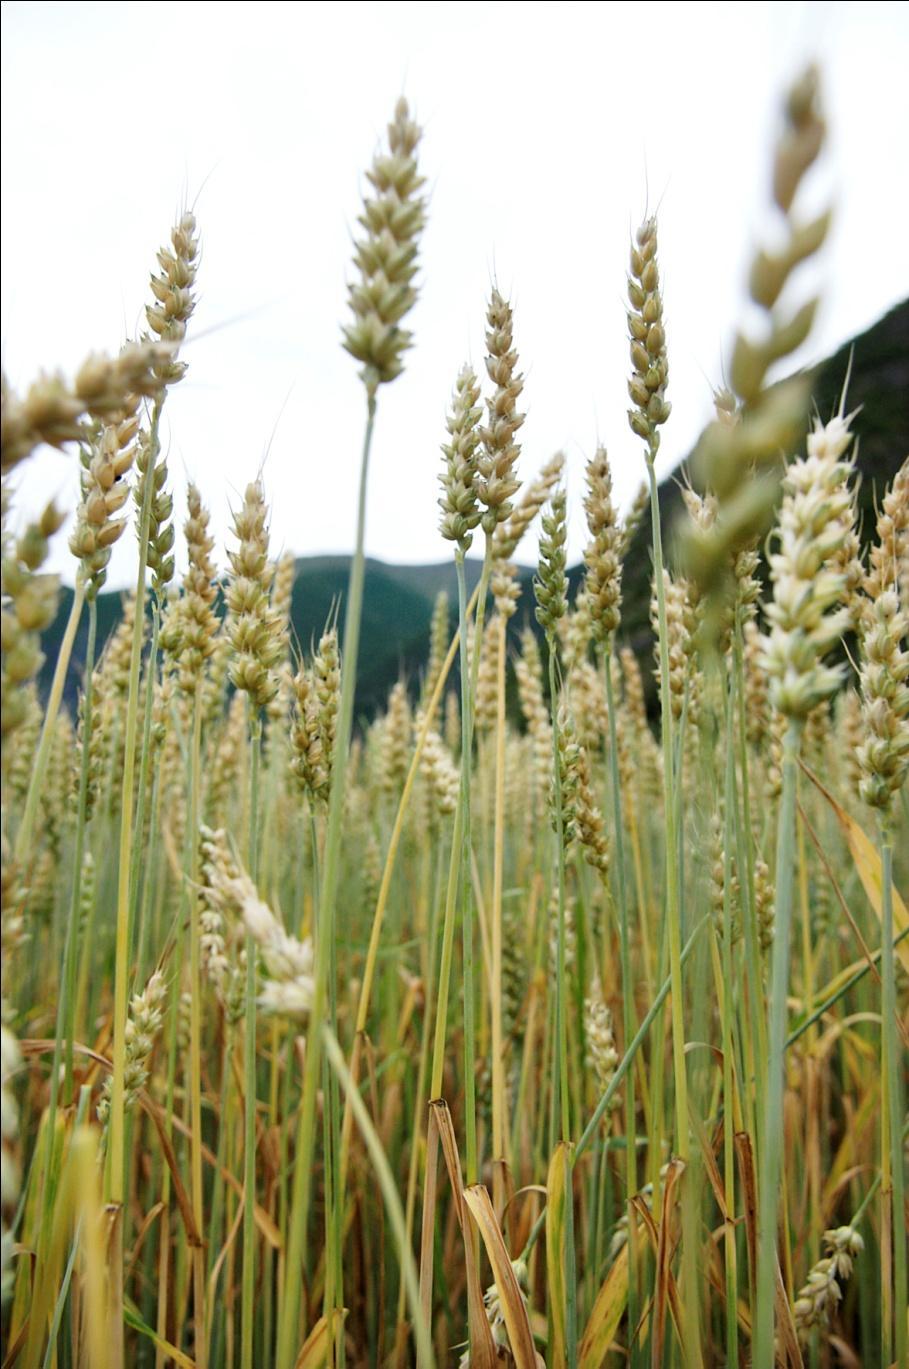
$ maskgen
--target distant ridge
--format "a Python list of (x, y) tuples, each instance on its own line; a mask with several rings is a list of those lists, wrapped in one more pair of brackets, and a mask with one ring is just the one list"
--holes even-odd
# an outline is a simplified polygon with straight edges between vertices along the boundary
[[(909, 299), (893, 309), (811, 372), (814, 410), (826, 418), (836, 409), (852, 353), (853, 358), (848, 397), (848, 409), (862, 408), (854, 429), (858, 435), (859, 506), (866, 538), (873, 529), (876, 498), (893, 477), (909, 450)], [(402, 676), (415, 685), (426, 662), (430, 619), (437, 592), (447, 590), (454, 623), (457, 597), (453, 558), (425, 565), (398, 565), (367, 559), (356, 708), (361, 720), (368, 719), (383, 706), (393, 682)], [(292, 605), (293, 636), (305, 650), (317, 639), (335, 605), (344, 601), (351, 557), (344, 555), (298, 557)], [(649, 619), (650, 581), (650, 526), (647, 518), (639, 530), (626, 561), (621, 639), (631, 644), (640, 657), (648, 656), (653, 643)], [(660, 486), (659, 498), (667, 545), (671, 547), (673, 526), (683, 507), (678, 483), (684, 462)], [(56, 622), (42, 640), (47, 659), (39, 682), (46, 693), (73, 593), (64, 588)], [(120, 592), (99, 595), (99, 641), (105, 641), (121, 615)], [(512, 625), (515, 635), (526, 622), (533, 624), (532, 570), (519, 569), (522, 594)], [(83, 618), (67, 686), (68, 705), (74, 710), (84, 662), (87, 628)], [(480, 559), (468, 558), (467, 575), (471, 589), (479, 577)], [(569, 572), (573, 590), (581, 578), (580, 565)]]

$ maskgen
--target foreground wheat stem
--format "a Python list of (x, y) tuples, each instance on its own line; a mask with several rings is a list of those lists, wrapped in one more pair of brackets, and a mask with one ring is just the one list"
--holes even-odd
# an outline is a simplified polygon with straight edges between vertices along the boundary
[(80, 764), (73, 860), (73, 891), (70, 907), (70, 925), (67, 931), (67, 945), (65, 987), (66, 1008), (63, 1031), (65, 1043), (65, 1097), (71, 1097), (73, 1074), (73, 1039), (75, 1028), (76, 998), (76, 974), (78, 961), (79, 917), (82, 889), (82, 869), (85, 847), (87, 798), (90, 764), (90, 750), (94, 685), (94, 670), (97, 630), (97, 604), (93, 595), (88, 604), (88, 625), (82, 710), (82, 750)]
[(315, 955), (313, 1002), (304, 1071), (302, 1103), (300, 1108), (285, 1283), (278, 1328), (277, 1369), (292, 1369), (296, 1357), (302, 1278), (303, 1255), (309, 1211), (314, 1143), (316, 1089), (320, 1075), (319, 1062), (321, 1039), (320, 1027), (328, 998), (327, 977), (332, 960), (330, 944), (335, 933), (335, 907), (339, 874), (345, 779), (352, 723), (365, 564), (364, 544), (368, 469), (376, 412), (376, 386), (367, 387), (367, 416), (361, 461), (355, 553), (351, 566), (344, 630), (342, 680), (337, 732), (332, 762), (332, 776)]
[(739, 1363), (737, 1310), (738, 1306), (736, 1235), (734, 1222), (735, 1204), (734, 1136), (735, 1126), (734, 1026), (733, 919), (732, 897), (734, 836), (735, 770), (734, 723), (730, 694), (734, 683), (724, 680), (724, 727), (726, 754), (725, 793), (725, 819), (723, 869), (723, 918), (722, 951), (723, 991), (722, 995), (723, 1115), (724, 1192), (727, 1214), (725, 1225), (726, 1325), (726, 1362), (730, 1369), (736, 1369)]
[(783, 1102), (790, 948), (793, 901), (797, 763), (801, 732), (800, 720), (790, 719), (783, 741), (782, 786), (777, 838), (776, 899), (768, 1030), (768, 1073), (764, 1100), (762, 1136), (766, 1139), (761, 1151), (759, 1170), (758, 1249), (756, 1303), (753, 1337), (753, 1362), (756, 1369), (773, 1369), (773, 1316), (777, 1261), (777, 1230), (783, 1132)]
[[(612, 658), (613, 641), (611, 633), (605, 642), (602, 655), (609, 730), (610, 777), (615, 833), (615, 855), (619, 918), (623, 1013), (623, 1038), (626, 1050), (633, 1037), (635, 1028), (635, 1002), (628, 918), (628, 906), (621, 787), (618, 763), (618, 745), (615, 694), (612, 672)], [(637, 1188), (636, 1122), (634, 1076), (633, 1071), (629, 1077), (625, 1092), (625, 1194), (626, 1212)], [(633, 1328), (637, 1325), (637, 1272), (635, 1256), (637, 1232), (635, 1222), (629, 1224), (630, 1256), (628, 1270), (628, 1325)]]
[(566, 954), (565, 863), (564, 827), (559, 743), (558, 688), (556, 665), (556, 645), (554, 637), (550, 633), (548, 643), (549, 650), (548, 671), (550, 696), (554, 776), (553, 784), (556, 836), (558, 907), (556, 1005), (556, 1052), (557, 1060), (556, 1087), (554, 1091), (554, 1112), (558, 1118), (561, 1140), (568, 1142), (571, 1138), (568, 1063), (568, 1030), (566, 993), (567, 977)]
[[(256, 944), (249, 932), (246, 938), (246, 966), (244, 1040), (244, 1180), (243, 1263), (241, 1301), (241, 1363), (244, 1369), (252, 1369), (255, 1322), (254, 1292), (255, 1288), (255, 1187), (256, 1131)], [(258, 826), (259, 776), (261, 749), (261, 719), (251, 694), (248, 698), (250, 746), (248, 860), (250, 878), (255, 886), (258, 878)]]
[[(106, 1181), (106, 1198), (122, 1210), (125, 1191), (125, 1078), (129, 959), (130, 879), (135, 771), (134, 761), (136, 742), (145, 599), (145, 587), (149, 530), (158, 442), (158, 431), (162, 401), (157, 399), (154, 406), (149, 436), (148, 476), (146, 480), (138, 533), (139, 548), (134, 626), (130, 663), (121, 800), (114, 981), (113, 1066), (110, 1111), (110, 1149)], [(124, 1214), (115, 1225), (110, 1277), (115, 1289), (122, 1289), (123, 1272), (122, 1263)], [(123, 1364), (123, 1328), (121, 1324), (114, 1329), (114, 1364)], [(204, 1366), (204, 1349), (200, 1363)]]
[[(473, 898), (470, 865), (471, 843), (470, 791), (473, 739), (473, 722), (472, 703), (475, 693), (468, 669), (466, 604), (467, 600), (463, 553), (459, 546), (455, 553), (459, 604), (462, 748), (459, 796), (460, 821), (460, 890), (462, 927), (463, 987), (466, 1184), (476, 1183), (478, 1178), (475, 1083), (475, 1006)], [(472, 666), (476, 675), (481, 647), (487, 566), (485, 561), (477, 605)]]
[(905, 1224), (905, 1176), (900, 1120), (903, 1116), (899, 1067), (900, 1053), (897, 1031), (896, 981), (893, 936), (893, 839), (887, 815), (883, 812), (878, 819), (882, 868), (881, 915), (882, 944), (881, 973), (882, 1042), (881, 1147), (882, 1202), (891, 1209), (882, 1219), (882, 1243), (892, 1236), (892, 1300), (885, 1272), (882, 1278), (882, 1291), (892, 1303), (894, 1333), (891, 1337), (889, 1310), (885, 1304), (882, 1314), (882, 1360), (889, 1365), (892, 1356), (898, 1366), (907, 1363), (907, 1278)]
[(658, 603), (659, 645), (661, 691), (661, 731), (664, 777), (664, 804), (666, 816), (666, 926), (670, 968), (673, 1065), (676, 1119), (676, 1150), (687, 1169), (682, 1190), (682, 1255), (685, 1295), (685, 1321), (682, 1339), (684, 1358), (693, 1365), (701, 1364), (696, 1251), (696, 1219), (693, 1178), (690, 1168), (689, 1113), (685, 1047), (683, 986), (681, 952), (679, 833), (672, 717), (670, 703), (670, 664), (658, 487), (655, 470), (656, 447), (652, 441), (648, 447), (647, 462), (653, 534), (654, 574)]
[(429, 1329), (420, 1304), (418, 1276), (413, 1257), (407, 1241), (405, 1218), (393, 1175), (379, 1137), (359, 1093), (355, 1088), (337, 1040), (327, 1027), (323, 1027), (322, 1032), (327, 1059), (352, 1104), (355, 1119), (360, 1130), (374, 1169), (394, 1233), (414, 1329), (418, 1369), (432, 1369), (435, 1363)]
[[(197, 683), (192, 704), (192, 734), (190, 756), (189, 861), (190, 937), (190, 1121), (192, 1133), (190, 1147), (191, 1175), (191, 1198), (195, 1223), (200, 1234), (204, 1231), (204, 1205), (202, 1167), (202, 1128), (201, 1095), (202, 1056), (201, 1049), (201, 996), (198, 990), (201, 980), (200, 935), (200, 912), (198, 895), (199, 829), (201, 810), (201, 744), (202, 714), (201, 685)], [(207, 1361), (205, 1330), (205, 1276), (204, 1247), (199, 1243), (192, 1251), (194, 1321), (198, 1346), (196, 1357), (198, 1365), (204, 1367)]]

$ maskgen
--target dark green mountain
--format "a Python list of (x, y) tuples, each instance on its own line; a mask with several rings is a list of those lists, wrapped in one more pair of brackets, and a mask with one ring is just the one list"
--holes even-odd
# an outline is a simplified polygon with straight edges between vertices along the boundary
[[(812, 389), (814, 408), (824, 418), (836, 410), (851, 356), (853, 360), (848, 395), (848, 409), (862, 408), (854, 429), (858, 434), (859, 503), (866, 535), (873, 528), (876, 498), (893, 477), (909, 449), (909, 304), (907, 300), (842, 348), (814, 371)], [(426, 660), (430, 619), (436, 593), (444, 588), (449, 594), (453, 620), (457, 600), (453, 560), (426, 565), (393, 565), (369, 559), (366, 573), (357, 697), (357, 714), (367, 718), (383, 705), (392, 684), (401, 674), (415, 683)], [(293, 629), (298, 643), (307, 651), (338, 604), (343, 608), (349, 569), (348, 556), (300, 557), (292, 604)], [(644, 520), (626, 560), (622, 636), (642, 656), (648, 656), (652, 643), (649, 619), (651, 561), (649, 520)], [(671, 547), (673, 524), (683, 508), (678, 480), (683, 467), (660, 485), (660, 506), (667, 542)], [(46, 663), (40, 680), (46, 692), (72, 598), (71, 591), (63, 590), (57, 622), (45, 637)], [(110, 593), (99, 596), (99, 641), (105, 641), (120, 615), (120, 594)], [(515, 633), (525, 622), (533, 622), (532, 570), (521, 569), (522, 598), (513, 622)], [(69, 706), (74, 707), (85, 653), (86, 627), (84, 621), (76, 641), (68, 691)], [(479, 576), (479, 561), (468, 560), (468, 579), (471, 589)], [(579, 565), (569, 572), (573, 589), (581, 578)]]

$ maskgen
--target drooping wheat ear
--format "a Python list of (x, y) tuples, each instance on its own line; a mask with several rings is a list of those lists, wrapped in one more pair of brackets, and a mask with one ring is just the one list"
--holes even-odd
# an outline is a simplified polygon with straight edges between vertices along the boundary
[(86, 440), (85, 418), (114, 425), (135, 412), (142, 397), (155, 397), (160, 391), (159, 371), (168, 364), (173, 352), (170, 343), (126, 343), (115, 358), (100, 354), (89, 355), (70, 384), (60, 374), (39, 376), (21, 400), (9, 387), (5, 377), (0, 378), (0, 470), (5, 474), (24, 459), (42, 442), (61, 449), (68, 443)]
[(564, 489), (558, 489), (552, 496), (549, 513), (542, 516), (538, 571), (533, 583), (534, 593), (537, 602), (536, 617), (548, 638), (554, 639), (557, 624), (567, 610), (566, 540), (567, 536), (566, 521), (567, 502)]
[(498, 523), (506, 521), (512, 511), (511, 499), (520, 486), (514, 470), (520, 449), (514, 439), (525, 418), (517, 409), (517, 401), (523, 389), (523, 376), (517, 370), (518, 357), (513, 345), (513, 318), (511, 305), (493, 288), (487, 311), (486, 342), (487, 346), (486, 369), (494, 387), (493, 394), (487, 402), (488, 422), (481, 430), (482, 445), (477, 454), (478, 498), (485, 510), (480, 520), (484, 531), (491, 537)]
[[(677, 720), (681, 718), (685, 702), (686, 686), (689, 681), (689, 664), (692, 648), (689, 618), (686, 609), (686, 586), (683, 580), (673, 578), (667, 569), (663, 573), (669, 655), (669, 702), (673, 716)], [(654, 649), (657, 669), (659, 674), (659, 636), (656, 582), (654, 582), (651, 597), (651, 618), (657, 638)], [(662, 680), (659, 685), (662, 697)]]
[(566, 851), (579, 835), (579, 817), (581, 774), (580, 750), (574, 721), (563, 697), (558, 706), (558, 773), (551, 772), (550, 813), (553, 830), (557, 832), (557, 797), (555, 785), (559, 785), (561, 801), (562, 829), (563, 844)]
[(780, 454), (796, 442), (808, 400), (809, 380), (801, 375), (768, 387), (767, 371), (802, 345), (811, 330), (818, 300), (811, 298), (793, 313), (789, 305), (779, 303), (792, 273), (821, 249), (832, 218), (829, 209), (805, 223), (793, 209), (800, 184), (822, 149), (826, 127), (819, 106), (818, 71), (810, 66), (789, 91), (784, 108), (784, 126), (776, 148), (772, 177), (772, 195), (778, 218), (782, 218), (783, 244), (777, 252), (758, 249), (751, 265), (749, 283), (751, 298), (764, 315), (764, 337), (755, 339), (738, 332), (730, 366), (731, 393), (723, 392), (724, 405), (700, 437), (692, 464), (699, 485), (715, 492), (720, 502), (720, 515), (709, 530), (689, 529), (685, 544), (686, 567), (705, 589), (719, 586), (728, 573), (729, 562), (744, 543), (764, 535), (776, 500)]
[[(726, 873), (725, 846), (725, 822), (722, 806), (711, 816), (709, 845), (710, 855), (710, 905), (714, 926), (719, 937), (723, 938), (725, 926)], [(733, 856), (730, 884), (728, 894), (732, 907), (732, 942), (737, 941), (742, 934), (739, 913), (739, 882)]]
[(226, 596), (229, 613), (227, 632), (234, 654), (229, 667), (230, 678), (235, 687), (247, 693), (254, 710), (263, 709), (278, 691), (276, 668), (284, 653), (285, 645), (281, 619), (269, 601), (274, 568), (269, 559), (269, 542), (266, 506), (261, 482), (257, 480), (247, 486), (242, 506), (234, 513), (233, 530), (239, 546), (228, 554), (231, 570)]
[(882, 1082), (881, 1173), (885, 1207), (890, 1206), (889, 1220), (881, 1222), (881, 1263), (887, 1282), (883, 1291), (881, 1336), (882, 1360), (889, 1363), (892, 1347), (897, 1364), (909, 1362), (907, 1339), (907, 1282), (906, 1249), (903, 1237), (905, 1190), (905, 1154), (899, 1133), (902, 1111), (899, 1043), (895, 1029), (897, 1020), (897, 981), (894, 951), (894, 838), (891, 815), (892, 798), (904, 785), (909, 765), (909, 604), (900, 603), (901, 578), (905, 581), (909, 484), (905, 465), (885, 500), (878, 523), (878, 545), (873, 554), (867, 599), (860, 612), (862, 718), (865, 736), (857, 754), (862, 773), (859, 793), (876, 811), (882, 867), (881, 944), (881, 1064)]
[(212, 654), (218, 625), (213, 606), (216, 595), (216, 572), (210, 556), (215, 544), (208, 531), (209, 515), (194, 484), (190, 483), (187, 492), (188, 516), (184, 526), (188, 555), (188, 566), (184, 577), (179, 620), (179, 685), (184, 694), (193, 694), (204, 676), (206, 664)]
[(230, 862), (215, 858), (206, 863), (203, 872), (206, 904), (223, 915), (239, 920), (260, 951), (262, 967), (266, 977), (257, 1001), (263, 1012), (298, 1019), (308, 1016), (313, 998), (313, 947), (308, 938), (302, 942), (287, 933), (271, 909), (260, 897), (249, 875), (232, 857)]
[(151, 276), (150, 285), (156, 303), (146, 307), (146, 317), (150, 331), (168, 347), (168, 356), (157, 366), (157, 375), (162, 388), (180, 382), (188, 369), (187, 364), (178, 360), (177, 354), (186, 334), (187, 325), (196, 303), (193, 292), (199, 257), (199, 246), (194, 215), (186, 211), (171, 232), (171, 248), (162, 248), (157, 254), (160, 272)]
[[(156, 600), (162, 604), (167, 585), (173, 580), (175, 562), (172, 553), (175, 540), (175, 531), (173, 521), (173, 499), (166, 486), (168, 471), (166, 459), (159, 459), (154, 463), (153, 485), (149, 507), (149, 525), (146, 563), (152, 574), (152, 587)], [(134, 500), (140, 516), (145, 503), (146, 483), (153, 453), (151, 435), (143, 431), (139, 436), (136, 464), (139, 475), (134, 492)]]
[[(489, 621), (484, 628), (478, 667), (476, 694), (474, 705), (474, 724), (479, 733), (487, 733), (496, 726), (497, 710), (497, 693), (499, 646), (499, 634), (498, 625), (493, 621)], [(506, 601), (503, 605), (507, 611), (510, 604)]]
[(627, 314), (633, 375), (628, 384), (629, 394), (634, 406), (627, 414), (633, 431), (647, 443), (648, 460), (653, 461), (659, 445), (659, 427), (667, 421), (671, 407), (665, 396), (668, 379), (668, 363), (657, 257), (657, 221), (652, 215), (638, 229), (630, 255), (630, 271), (627, 288), (631, 307)]
[(905, 646), (909, 628), (909, 615), (901, 611), (898, 590), (893, 586), (878, 593), (863, 612), (861, 683), (863, 707), (864, 738), (858, 750), (858, 759), (863, 773), (860, 788), (861, 797), (872, 807), (887, 811), (909, 772), (909, 651)]
[(514, 555), (524, 535), (553, 492), (561, 477), (565, 462), (564, 452), (558, 451), (544, 464), (536, 478), (526, 486), (507, 520), (496, 525), (492, 546), (492, 554), (495, 561), (506, 562)]
[(14, 1239), (11, 1227), (19, 1197), (21, 1175), (16, 1145), (19, 1131), (19, 1114), (18, 1105), (13, 1089), (13, 1079), (23, 1063), (19, 1045), (13, 1033), (4, 1022), (0, 1022), (0, 1143), (2, 1147), (2, 1191), (0, 1197), (2, 1228), (0, 1232), (0, 1305), (4, 1306), (12, 1292)]
[(533, 631), (528, 627), (521, 633), (521, 653), (516, 659), (514, 665), (521, 710), (533, 743), (534, 771), (537, 787), (540, 793), (547, 793), (552, 771), (552, 739), (550, 719), (544, 696), (542, 669), (538, 644)]
[(773, 940), (774, 916), (774, 890), (768, 864), (759, 856), (755, 861), (754, 876), (754, 889), (755, 911), (760, 948), (764, 951), (769, 950)]
[(852, 1226), (844, 1226), (824, 1232), (824, 1240), (828, 1253), (813, 1266), (804, 1285), (799, 1291), (793, 1309), (793, 1313), (797, 1334), (802, 1343), (806, 1343), (813, 1328), (827, 1329), (843, 1295), (842, 1287), (851, 1276), (854, 1259), (864, 1251), (864, 1240)]
[(650, 507), (650, 494), (648, 482), (643, 481), (639, 486), (631, 505), (622, 521), (616, 550), (620, 561), (623, 562), (630, 546)]
[[(600, 1096), (605, 1093), (615, 1074), (619, 1061), (611, 1012), (605, 1000), (599, 976), (594, 975), (589, 994), (584, 1000), (584, 1013), (587, 1063), (594, 1075)], [(622, 1103), (617, 1093), (611, 1101), (610, 1107), (616, 1110)]]
[(411, 119), (406, 99), (398, 100), (393, 121), (388, 125), (388, 152), (377, 152), (366, 176), (375, 193), (363, 199), (363, 211), (357, 220), (366, 233), (355, 245), (354, 261), (361, 278), (347, 288), (354, 323), (343, 328), (344, 348), (364, 365), (361, 374), (368, 391), (374, 394), (378, 385), (394, 380), (403, 370), (403, 354), (412, 344), (412, 333), (399, 326), (418, 298), (415, 285), (419, 235), (425, 223), (426, 200), (420, 193), (425, 182), (418, 170), (416, 151), (423, 130)]
[[(2, 675), (0, 679), (0, 730), (5, 758), (7, 738), (26, 719), (28, 708), (28, 697), (23, 687), (39, 673), (45, 659), (40, 647), (40, 635), (54, 620), (57, 610), (59, 580), (56, 575), (39, 572), (49, 552), (49, 540), (61, 527), (65, 517), (51, 500), (37, 521), (28, 525), (14, 546), (9, 544), (4, 525), (2, 560), (0, 564), (0, 625), (2, 629)], [(3, 520), (5, 525), (7, 508), (7, 489), (3, 487)]]
[(214, 891), (220, 874), (228, 880), (237, 878), (240, 873), (224, 831), (210, 829), (204, 826), (200, 830), (200, 855), (201, 885), (199, 893), (202, 903), (200, 918), (200, 957), (203, 974), (212, 985), (225, 1013), (228, 1024), (233, 1025), (243, 1018), (245, 983), (245, 952), (241, 952), (242, 961), (232, 962), (228, 954), (222, 905)]
[(413, 721), (406, 686), (400, 679), (392, 688), (389, 695), (388, 709), (382, 734), (381, 755), (381, 787), (387, 795), (394, 796), (399, 793), (406, 777), (413, 727)]
[(864, 582), (867, 611), (881, 592), (892, 588), (900, 594), (902, 610), (909, 611), (909, 456), (902, 464), (883, 500), (877, 520), (876, 538), (869, 555), (869, 570)]
[[(567, 894), (565, 900), (565, 965), (567, 969), (573, 968), (577, 959), (577, 935), (575, 919), (576, 901), (573, 895)], [(558, 953), (559, 895), (557, 886), (553, 886), (548, 909), (550, 933), (549, 939), (550, 971), (553, 976), (557, 975)]]
[(480, 521), (477, 481), (481, 409), (479, 404), (480, 387), (474, 371), (466, 364), (458, 375), (446, 424), (450, 441), (442, 445), (444, 468), (439, 478), (443, 493), (438, 502), (441, 511), (440, 532), (445, 539), (456, 542), (462, 552), (467, 552), (472, 542), (472, 531)]
[[(167, 989), (164, 977), (160, 971), (155, 971), (148, 981), (143, 992), (132, 997), (126, 1028), (125, 1109), (131, 1109), (148, 1079), (148, 1065), (163, 1019), (163, 1010)], [(109, 1120), (112, 1080), (107, 1077), (97, 1109), (99, 1119), (105, 1128)]]
[(32, 680), (22, 688), (23, 719), (10, 743), (6, 766), (6, 779), (9, 793), (20, 805), (26, 797), (43, 720), (44, 712), (39, 700), (35, 684)]
[(558, 631), (565, 670), (570, 675), (589, 659), (589, 650), (593, 634), (593, 627), (591, 613), (591, 604), (585, 580), (576, 593), (573, 609), (569, 611), (559, 620)]
[(105, 581), (112, 548), (126, 527), (126, 519), (115, 517), (129, 498), (129, 487), (125, 478), (137, 455), (138, 420), (132, 416), (116, 424), (94, 426), (89, 443), (82, 448), (82, 498), (76, 513), (75, 525), (69, 539), (69, 546), (73, 555), (80, 560), (87, 598), (95, 597)]
[(784, 497), (779, 516), (776, 551), (770, 558), (774, 595), (766, 611), (771, 630), (764, 642), (764, 663), (770, 678), (772, 703), (784, 716), (803, 719), (817, 703), (836, 692), (843, 674), (842, 667), (825, 665), (822, 658), (850, 626), (850, 611), (841, 607), (845, 576), (835, 568), (833, 559), (851, 528), (851, 500), (847, 482), (852, 464), (842, 459), (850, 445), (849, 419), (838, 416), (823, 426), (818, 422), (808, 439), (808, 456), (791, 463), (784, 480)]
[(293, 591), (296, 575), (296, 560), (292, 552), (284, 552), (275, 563), (271, 599), (271, 606), (279, 621), (286, 641), (291, 622)]
[[(449, 597), (446, 591), (441, 589), (436, 596), (431, 619), (429, 656), (421, 692), (422, 702), (427, 704), (435, 690), (448, 649), (451, 629)], [(438, 706), (432, 721), (435, 725), (438, 715)]]
[(604, 883), (608, 881), (610, 866), (610, 854), (604, 819), (595, 799), (588, 755), (584, 746), (578, 743), (577, 775), (576, 828), (585, 860), (596, 870)]
[[(420, 763), (421, 773), (427, 785), (434, 806), (439, 815), (446, 816), (453, 814), (457, 805), (460, 779), (458, 769), (437, 731), (431, 726), (425, 737)], [(423, 713), (416, 716), (416, 731), (421, 731), (424, 720)]]
[(621, 618), (621, 545), (623, 538), (619, 530), (616, 511), (612, 499), (612, 479), (606, 448), (599, 447), (586, 468), (587, 490), (584, 501), (590, 539), (584, 553), (586, 572), (585, 584), (592, 632), (596, 642), (604, 643), (617, 631)]

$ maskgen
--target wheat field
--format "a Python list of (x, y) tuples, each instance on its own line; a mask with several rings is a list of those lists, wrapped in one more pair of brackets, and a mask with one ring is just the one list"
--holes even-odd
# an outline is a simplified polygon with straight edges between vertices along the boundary
[[(684, 478), (684, 526), (663, 528), (655, 467), (673, 398), (656, 217), (645, 213), (626, 260), (629, 423), (640, 447), (642, 491), (623, 516), (614, 504), (608, 449), (592, 444), (582, 489), (567, 488), (563, 454), (525, 470), (520, 320), (495, 284), (486, 303), (484, 374), (465, 365), (439, 403), (439, 547), (455, 561), (457, 604), (439, 595), (420, 678), (400, 679), (373, 720), (355, 713), (370, 448), (386, 385), (405, 386), (427, 198), (418, 122), (401, 99), (370, 169), (356, 234), (343, 343), (363, 380), (364, 430), (356, 543), (347, 594), (316, 642), (297, 642), (290, 622), (295, 560), (270, 546), (267, 483), (255, 471), (234, 510), (226, 578), (218, 575), (205, 491), (190, 483), (185, 511), (175, 510), (160, 425), (170, 389), (181, 381), (202, 271), (196, 216), (183, 212), (156, 260), (143, 335), (85, 363), (73, 379), (46, 373), (19, 395), (2, 382), (3, 1364), (24, 1366), (493, 1366), (907, 1365), (906, 1109), (909, 834), (909, 458), (878, 496), (875, 527), (857, 521), (855, 452), (863, 427), (845, 388), (835, 413), (812, 412), (808, 378), (785, 365), (810, 334), (817, 300), (806, 298), (801, 270), (822, 253), (831, 215), (805, 216), (799, 189), (826, 146), (819, 75), (809, 68), (786, 95), (768, 190), (780, 232), (750, 263), (748, 326), (729, 325), (728, 371)], [(15, 477), (41, 443), (67, 450), (81, 465), (81, 503), (17, 519)], [(623, 564), (641, 525), (651, 532), (653, 656), (639, 657), (622, 634)], [(76, 590), (47, 691), (37, 685), (60, 586), (45, 565), (53, 538), (68, 538)], [(114, 543), (135, 538), (135, 583), (111, 638), (100, 641), (97, 606)], [(579, 588), (568, 593), (567, 501), (583, 504), (588, 536)], [(534, 621), (520, 617), (517, 558), (536, 562)], [(87, 656), (68, 710), (76, 634), (87, 622)], [(468, 589), (469, 549), (482, 556), (478, 584)]]

